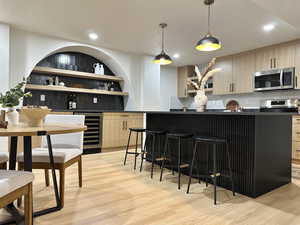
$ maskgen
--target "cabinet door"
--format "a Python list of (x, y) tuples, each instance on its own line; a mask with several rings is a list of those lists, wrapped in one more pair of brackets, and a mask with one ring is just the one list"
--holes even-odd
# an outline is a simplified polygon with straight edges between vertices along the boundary
[(120, 146), (120, 139), (122, 128), (122, 124), (119, 118), (117, 117), (111, 116), (105, 117), (104, 115), (103, 119), (102, 140), (102, 148), (110, 148)]
[(292, 42), (293, 43), (287, 43), (278, 45), (274, 47), (274, 57), (273, 57), (275, 61), (274, 64), (274, 68), (285, 68), (294, 67), (295, 65), (295, 56), (296, 52), (295, 48), (296, 44)]
[(236, 55), (234, 55), (233, 60), (233, 86), (232, 88), (234, 93), (244, 93), (253, 92), (254, 81), (255, 63), (255, 53), (253, 52), (247, 52)]
[(220, 68), (223, 70), (218, 73), (216, 73), (213, 77), (213, 83), (214, 85), (213, 92), (215, 95), (219, 95), (228, 94), (232, 93), (232, 88), (231, 90), (232, 84), (232, 65), (233, 59), (232, 61), (232, 56), (228, 56), (228, 57), (217, 58), (216, 61), (215, 68)]
[(296, 89), (300, 89), (300, 41), (297, 41), (297, 42), (295, 46), (295, 87)]
[(260, 49), (256, 51), (255, 55), (256, 67), (256, 72), (264, 71), (269, 70), (274, 68), (274, 47), (269, 47), (261, 49)]

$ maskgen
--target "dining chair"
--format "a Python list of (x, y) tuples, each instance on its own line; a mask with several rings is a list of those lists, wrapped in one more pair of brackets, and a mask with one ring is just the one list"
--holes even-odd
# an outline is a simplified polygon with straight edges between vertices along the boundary
[[(64, 204), (65, 180), (65, 169), (78, 162), (78, 167), (79, 187), (82, 187), (82, 163), (83, 143), (83, 139), (84, 135), (82, 131), (77, 133), (63, 134), (51, 136), (55, 169), (59, 170), (60, 183), (59, 187), (60, 191), (61, 205), (63, 208)], [(42, 143), (40, 148), (34, 148), (32, 152), (32, 169), (45, 169), (45, 178), (46, 186), (50, 185), (49, 176), (50, 162), (47, 145), (47, 141), (45, 137), (42, 138)], [(84, 126), (85, 119), (85, 115), (48, 115), (45, 119), (45, 123), (61, 125), (75, 125)], [(18, 165), (18, 170), (23, 170), (24, 166), (23, 159), (23, 153), (19, 153), (17, 157)], [(21, 200), (19, 198), (18, 205), (21, 205)]]
[(25, 222), (24, 220), (25, 225), (33, 225), (33, 213), (32, 190), (32, 184), (34, 177), (31, 172), (26, 172), (7, 170), (0, 170), (0, 209), (5, 207), (14, 201), (18, 198), (24, 196), (25, 200), (24, 210)]
[(7, 169), (8, 155), (7, 153), (1, 152), (0, 153), (0, 169)]

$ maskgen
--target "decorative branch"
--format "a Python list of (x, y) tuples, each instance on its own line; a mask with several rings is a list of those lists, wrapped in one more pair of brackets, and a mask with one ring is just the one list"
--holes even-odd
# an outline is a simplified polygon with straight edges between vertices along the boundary
[(206, 76), (202, 79), (200, 87), (200, 90), (204, 90), (204, 87), (208, 79), (212, 77), (215, 73), (220, 72), (221, 70), (220, 68), (216, 68), (216, 69), (211, 70), (208, 72), (207, 72)]

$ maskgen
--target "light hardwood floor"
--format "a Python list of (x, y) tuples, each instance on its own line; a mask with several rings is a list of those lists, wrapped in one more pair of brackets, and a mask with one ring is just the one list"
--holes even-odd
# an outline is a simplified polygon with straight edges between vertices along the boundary
[[(296, 180), (292, 183), (256, 199), (252, 199), (241, 195), (233, 197), (230, 192), (219, 188), (218, 196), (220, 201), (218, 205), (214, 207), (212, 188), (205, 188), (205, 184), (192, 183), (190, 195), (185, 194), (187, 181), (187, 177), (183, 177), (183, 183), (182, 190), (178, 191), (176, 183), (177, 179), (170, 172), (166, 172), (162, 183), (160, 183), (158, 169), (154, 172), (154, 179), (150, 180), (149, 164), (145, 163), (145, 169), (142, 173), (133, 170), (133, 158), (129, 156), (128, 163), (124, 168), (123, 164), (124, 152), (105, 153), (96, 155), (87, 155), (83, 157), (83, 189), (78, 189), (77, 166), (70, 167), (66, 172), (66, 185), (65, 208), (59, 212), (34, 219), (36, 225), (134, 225), (300, 225), (300, 181)], [(42, 171), (35, 171), (34, 192), (34, 208), (39, 209), (45, 207), (53, 206), (53, 189), (45, 187)], [(0, 219), (6, 216), (2, 209)]]

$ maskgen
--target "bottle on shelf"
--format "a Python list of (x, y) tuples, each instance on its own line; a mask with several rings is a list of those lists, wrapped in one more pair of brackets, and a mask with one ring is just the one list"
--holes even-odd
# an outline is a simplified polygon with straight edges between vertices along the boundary
[(72, 102), (72, 109), (77, 109), (77, 97), (74, 93), (73, 95)]
[(114, 82), (111, 82), (110, 86), (109, 87), (109, 91), (114, 91), (115, 87)]
[(67, 109), (72, 110), (73, 109), (73, 105), (72, 94), (70, 94), (69, 96), (68, 94), (67, 101)]

